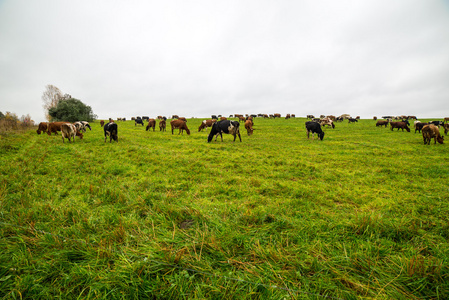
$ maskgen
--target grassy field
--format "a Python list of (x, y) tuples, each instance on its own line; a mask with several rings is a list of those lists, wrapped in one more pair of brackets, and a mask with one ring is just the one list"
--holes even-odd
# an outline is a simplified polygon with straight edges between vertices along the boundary
[(0, 136), (0, 299), (119, 299), (123, 298), (218, 299), (449, 299), (449, 149), (447, 144), (423, 145), (422, 135), (375, 127), (375, 120), (362, 120), (357, 124), (337, 123), (335, 129), (327, 128), (323, 141), (307, 139), (304, 127), (305, 119), (291, 119), (256, 119), (254, 136), (249, 136), (242, 130), (242, 142), (232, 142), (232, 136), (224, 135), (224, 141), (207, 143), (207, 133), (196, 131), (202, 119), (189, 119), (187, 123), (192, 132), (191, 136), (168, 132), (147, 132), (130, 121), (119, 123), (118, 143), (105, 143), (100, 123), (94, 123), (82, 140), (63, 144), (60, 136), (37, 135), (35, 131)]

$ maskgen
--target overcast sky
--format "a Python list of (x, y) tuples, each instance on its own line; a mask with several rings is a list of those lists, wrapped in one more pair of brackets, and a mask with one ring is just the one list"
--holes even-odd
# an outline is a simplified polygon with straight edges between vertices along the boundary
[(10, 111), (20, 116), (29, 113), (35, 121), (44, 121), (42, 95), (48, 83), (57, 86), (61, 91), (90, 105), (99, 118), (168, 115), (176, 114), (187, 117), (208, 117), (212, 114), (257, 113), (295, 113), (298, 117), (310, 114), (349, 114), (369, 118), (375, 115), (414, 115), (433, 118), (449, 117), (449, 0), (357, 0), (351, 1), (251, 0), (107, 1), (44, 1), (0, 0), (0, 112)]

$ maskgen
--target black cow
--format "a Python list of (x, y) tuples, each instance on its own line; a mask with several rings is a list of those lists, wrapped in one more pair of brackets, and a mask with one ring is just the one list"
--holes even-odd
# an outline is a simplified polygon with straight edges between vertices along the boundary
[(223, 140), (222, 133), (231, 134), (234, 136), (234, 143), (236, 139), (236, 135), (238, 135), (241, 143), (241, 136), (239, 130), (239, 122), (237, 121), (223, 120), (224, 121), (219, 121), (213, 124), (210, 133), (208, 137), (208, 142), (210, 142), (213, 138), (213, 136), (216, 136), (216, 140), (219, 134), (221, 137), (222, 142)]
[(358, 119), (356, 118), (349, 118), (348, 121), (348, 123), (353, 123), (358, 122)]
[(312, 133), (312, 137), (313, 139), (315, 132), (319, 136), (320, 140), (323, 140), (324, 136), (325, 133), (322, 131), (321, 126), (319, 123), (311, 121), (309, 121), (305, 123), (305, 124), (307, 132), (307, 136), (309, 139), (309, 135), (311, 131)]
[(431, 121), (427, 124), (432, 124), (436, 126), (438, 126), (439, 129), (441, 127), (439, 126), (444, 126), (444, 122), (442, 121)]
[(135, 126), (138, 124), (142, 124), (140, 125), (144, 126), (143, 120), (139, 117), (138, 116), (135, 120)]
[(110, 143), (113, 139), (114, 140), (118, 142), (118, 135), (117, 137), (118, 131), (118, 127), (116, 123), (112, 122), (108, 123), (104, 125), (105, 143), (106, 142), (108, 135), (110, 138)]

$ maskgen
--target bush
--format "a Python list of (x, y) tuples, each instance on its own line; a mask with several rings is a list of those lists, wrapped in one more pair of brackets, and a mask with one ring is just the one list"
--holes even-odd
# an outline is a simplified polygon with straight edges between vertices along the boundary
[(81, 121), (81, 120), (90, 122), (94, 120), (96, 116), (93, 112), (91, 107), (86, 105), (81, 101), (75, 98), (66, 99), (60, 100), (56, 106), (49, 109), (48, 113), (52, 121), (65, 121), (72, 122)]

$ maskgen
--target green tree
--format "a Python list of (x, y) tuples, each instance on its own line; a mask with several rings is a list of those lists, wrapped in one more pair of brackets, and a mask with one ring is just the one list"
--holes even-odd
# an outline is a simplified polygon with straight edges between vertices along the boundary
[(70, 122), (81, 121), (86, 121), (90, 122), (94, 120), (97, 116), (93, 112), (91, 107), (86, 105), (81, 101), (77, 99), (73, 98), (66, 99), (61, 99), (55, 107), (51, 107), (48, 111), (48, 113), (52, 121), (66, 121)]

